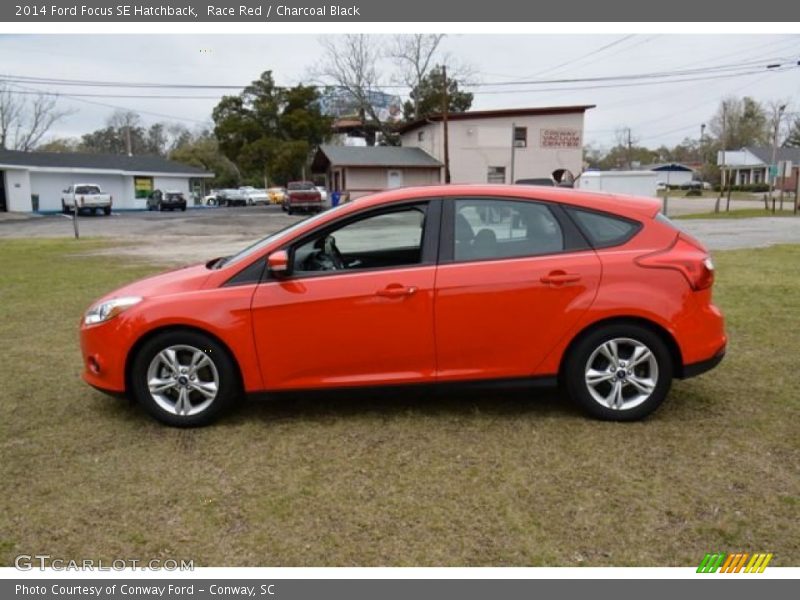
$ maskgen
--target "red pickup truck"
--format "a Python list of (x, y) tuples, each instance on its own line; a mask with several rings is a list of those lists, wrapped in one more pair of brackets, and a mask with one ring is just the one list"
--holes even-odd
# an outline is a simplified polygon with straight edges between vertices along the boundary
[(301, 181), (288, 183), (287, 190), (283, 203), (283, 209), (291, 215), (295, 212), (301, 211), (310, 212), (321, 212), (323, 208), (322, 196), (312, 182)]

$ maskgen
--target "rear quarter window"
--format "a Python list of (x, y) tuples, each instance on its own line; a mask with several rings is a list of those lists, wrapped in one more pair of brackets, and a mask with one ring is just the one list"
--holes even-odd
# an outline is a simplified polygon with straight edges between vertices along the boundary
[(617, 215), (573, 208), (566, 208), (581, 230), (595, 248), (622, 245), (635, 236), (641, 228), (641, 223)]

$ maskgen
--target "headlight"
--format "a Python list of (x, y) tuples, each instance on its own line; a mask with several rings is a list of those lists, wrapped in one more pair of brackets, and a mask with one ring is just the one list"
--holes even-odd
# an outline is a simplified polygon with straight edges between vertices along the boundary
[(114, 298), (92, 306), (86, 313), (84, 319), (84, 325), (98, 324), (111, 319), (132, 306), (142, 301), (142, 297), (123, 297), (119, 298)]

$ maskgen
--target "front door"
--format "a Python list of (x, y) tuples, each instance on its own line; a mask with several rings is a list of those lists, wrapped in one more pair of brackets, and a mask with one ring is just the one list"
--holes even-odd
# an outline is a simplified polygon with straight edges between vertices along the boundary
[(398, 188), (403, 186), (403, 174), (402, 170), (391, 169), (387, 173), (387, 188), (390, 189)]
[(425, 202), (368, 213), (310, 234), (289, 248), (292, 270), (290, 275), (259, 284), (253, 298), (252, 316), (258, 356), (266, 389), (276, 390), (420, 382), (432, 379), (435, 371), (435, 352), (433, 336), (433, 294), (436, 269), (434, 240), (439, 221), (431, 206)]
[(553, 374), (536, 372), (536, 368), (593, 301), (601, 273), (600, 262), (595, 252), (574, 242), (557, 216), (558, 209), (545, 203), (502, 199), (465, 199), (452, 199), (453, 204), (446, 212), (445, 225), (450, 231), (442, 239), (450, 239), (437, 275), (435, 307), (438, 373), (439, 380), (510, 378)]

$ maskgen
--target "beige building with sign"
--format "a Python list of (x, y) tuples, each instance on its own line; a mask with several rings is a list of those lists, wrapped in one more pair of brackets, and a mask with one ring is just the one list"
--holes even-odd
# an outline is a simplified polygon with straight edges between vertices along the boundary
[[(511, 183), (524, 179), (559, 178), (565, 169), (576, 177), (583, 169), (583, 135), (585, 111), (595, 105), (474, 111), (450, 114), (448, 118), (449, 148), (451, 183)], [(433, 115), (429, 118), (405, 124), (400, 130), (402, 146), (419, 148), (444, 164), (444, 129), (441, 115)]]

